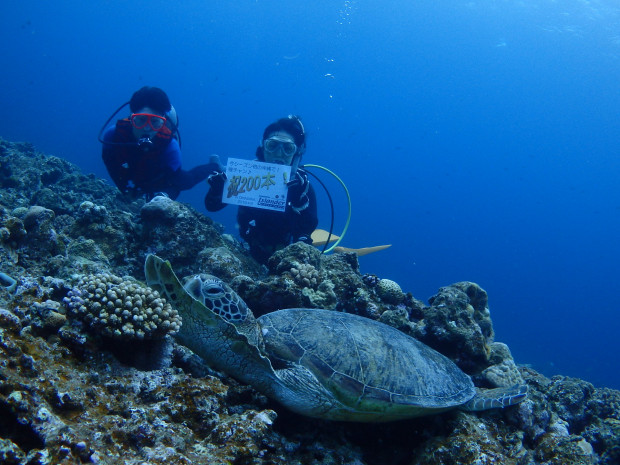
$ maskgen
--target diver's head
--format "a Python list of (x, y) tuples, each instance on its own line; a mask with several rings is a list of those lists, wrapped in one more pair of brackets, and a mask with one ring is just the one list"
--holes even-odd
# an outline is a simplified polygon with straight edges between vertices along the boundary
[(271, 124), (264, 130), (263, 137), (260, 145), (257, 150), (257, 158), (262, 161), (287, 165), (292, 165), (295, 159), (300, 159), (305, 150), (305, 133), (303, 125), (299, 117), (290, 114), (287, 118), (282, 118)]
[(177, 128), (178, 120), (176, 112), (165, 92), (159, 88), (155, 87), (145, 86), (134, 93), (129, 103), (131, 113), (130, 118), (132, 125), (133, 134), (138, 143), (145, 148), (149, 148), (152, 144), (152, 139), (158, 132), (169, 131), (168, 134), (176, 132)]

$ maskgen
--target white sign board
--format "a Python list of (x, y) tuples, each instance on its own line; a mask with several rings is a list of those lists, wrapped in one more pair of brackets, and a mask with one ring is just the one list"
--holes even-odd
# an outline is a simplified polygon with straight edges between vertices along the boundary
[(225, 182), (222, 201), (226, 203), (278, 211), (284, 211), (286, 207), (287, 189), (286, 183), (290, 180), (291, 166), (240, 159), (229, 158), (226, 169), (227, 180)]

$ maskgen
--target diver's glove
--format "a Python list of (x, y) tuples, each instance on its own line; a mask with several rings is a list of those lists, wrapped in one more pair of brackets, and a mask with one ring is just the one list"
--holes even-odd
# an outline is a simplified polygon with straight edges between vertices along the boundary
[(225, 173), (221, 171), (213, 171), (207, 178), (207, 182), (210, 187), (204, 199), (205, 207), (208, 211), (213, 212), (219, 211), (227, 205), (222, 202), (224, 186), (227, 177)]
[(211, 188), (215, 192), (222, 193), (223, 191), (224, 184), (227, 178), (226, 174), (221, 171), (213, 171), (207, 178), (207, 182)]
[(288, 197), (289, 201), (288, 204), (295, 212), (299, 214), (309, 206), (309, 202), (308, 191), (310, 186), (307, 174), (299, 169), (292, 180), (287, 183), (288, 191)]

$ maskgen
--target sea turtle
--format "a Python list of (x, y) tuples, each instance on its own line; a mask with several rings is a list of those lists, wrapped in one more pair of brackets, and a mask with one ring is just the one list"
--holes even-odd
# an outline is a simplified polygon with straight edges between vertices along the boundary
[(469, 410), (482, 410), (510, 406), (526, 398), (527, 386), (477, 390), (469, 377), (450, 360), (424, 344), (388, 325), (352, 314), (326, 310), (296, 308), (276, 311), (256, 318), (244, 302), (227, 284), (215, 277), (203, 274), (187, 277), (183, 286), (174, 273), (170, 263), (150, 254), (144, 263), (147, 284), (157, 290), (177, 309), (183, 320), (177, 339), (212, 366), (253, 387), (299, 414), (325, 419), (367, 422), (396, 420), (437, 413), (454, 408)]

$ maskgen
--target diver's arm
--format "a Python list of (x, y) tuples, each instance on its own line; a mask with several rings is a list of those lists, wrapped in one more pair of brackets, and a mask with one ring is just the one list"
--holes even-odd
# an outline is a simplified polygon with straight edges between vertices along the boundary
[(129, 168), (122, 165), (118, 152), (116, 147), (104, 144), (102, 150), (102, 158), (109, 174), (114, 183), (121, 192), (126, 193), (128, 189), (129, 173)]
[(190, 189), (200, 182), (204, 180), (217, 169), (217, 165), (207, 164), (199, 165), (189, 170), (178, 169), (170, 175), (170, 184), (180, 190), (186, 190)]

